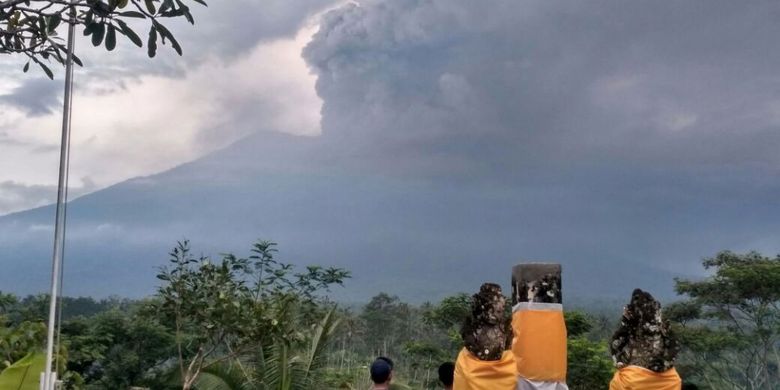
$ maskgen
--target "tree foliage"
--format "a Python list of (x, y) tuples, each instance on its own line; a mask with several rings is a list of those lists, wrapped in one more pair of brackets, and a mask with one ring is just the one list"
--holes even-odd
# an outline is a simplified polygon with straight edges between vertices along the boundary
[(46, 332), (46, 328), (44, 324), (40, 322), (35, 322), (25, 321), (18, 324), (0, 323), (0, 370), (7, 368), (30, 353), (42, 347)]
[[(378, 355), (389, 355), (395, 361), (394, 388), (437, 388), (436, 367), (444, 361), (453, 361), (462, 345), (458, 329), (470, 309), (470, 296), (463, 294), (450, 296), (437, 303), (410, 304), (384, 292), (372, 297), (366, 305), (349, 309), (338, 308), (322, 294), (331, 286), (340, 284), (350, 275), (341, 269), (310, 266), (297, 271), (292, 265), (276, 261), (276, 244), (258, 241), (245, 259), (227, 253), (217, 260), (192, 256), (188, 243), (182, 242), (172, 251), (169, 266), (159, 271), (160, 286), (157, 295), (146, 301), (65, 299), (81, 315), (67, 318), (62, 326), (61, 361), (67, 359), (67, 371), (60, 367), (68, 389), (141, 388), (245, 389), (369, 388), (367, 365)], [(665, 306), (664, 317), (672, 320), (684, 348), (675, 365), (685, 381), (710, 389), (776, 390), (778, 386), (778, 330), (779, 259), (766, 257), (757, 253), (739, 254), (724, 252), (703, 262), (712, 275), (698, 280), (677, 280), (677, 289), (690, 299)], [(568, 333), (568, 384), (571, 389), (605, 389), (614, 371), (606, 343), (616, 324), (604, 316), (605, 307), (590, 307), (586, 310), (568, 310), (565, 317)], [(0, 373), (42, 346), (46, 297), (41, 294), (22, 298), (0, 293)]]
[(426, 312), (424, 317), (426, 322), (441, 329), (459, 329), (465, 320), (471, 314), (471, 298), (468, 294), (462, 293), (444, 298), (440, 303)]
[(0, 291), (0, 315), (6, 314), (10, 309), (18, 303), (18, 298), (12, 294), (4, 293)]
[(69, 372), (78, 374), (79, 380), (88, 383), (93, 388), (127, 388), (131, 386), (146, 386), (159, 389), (161, 383), (165, 383), (167, 372), (154, 369), (162, 366), (174, 353), (174, 336), (172, 332), (160, 324), (154, 317), (143, 312), (140, 304), (127, 311), (111, 309), (90, 317), (77, 317), (65, 322), (62, 327), (62, 335), (66, 347), (69, 352), (67, 367)]
[(583, 311), (577, 310), (564, 312), (568, 338), (567, 343), (568, 364), (567, 371), (567, 383), (570, 389), (577, 390), (606, 389), (614, 372), (613, 363), (609, 354), (607, 341), (596, 337), (591, 333), (595, 330), (595, 319)]
[[(196, 382), (198, 389), (218, 389), (229, 390), (248, 389), (271, 390), (298, 390), (322, 388), (322, 383), (316, 374), (323, 365), (325, 349), (332, 335), (336, 332), (340, 319), (334, 307), (324, 313), (322, 318), (310, 327), (310, 331), (301, 333), (302, 337), (292, 342), (278, 340), (257, 350), (254, 354), (215, 365), (205, 369)], [(285, 325), (292, 329), (304, 325), (299, 322), (289, 322)]]
[(666, 311), (668, 318), (676, 322), (676, 327), (685, 348), (682, 361), (689, 364), (681, 367), (685, 375), (716, 389), (739, 389), (752, 390), (780, 388), (780, 286), (780, 256), (770, 258), (755, 252), (740, 254), (724, 251), (711, 258), (703, 259), (703, 267), (713, 272), (712, 276), (702, 280), (676, 279), (676, 291), (691, 299), (669, 306)]
[(449, 344), (446, 350), (452, 355), (456, 354), (462, 348), (463, 344), (460, 330), (465, 320), (471, 313), (471, 298), (468, 294), (462, 293), (451, 296), (445, 298), (437, 305), (429, 307), (423, 314), (423, 319), (425, 324), (433, 327), (439, 333), (431, 337), (440, 338), (445, 337)]
[(293, 265), (279, 262), (274, 259), (276, 243), (262, 241), (255, 244), (250, 257), (240, 258), (230, 254), (223, 255), (221, 260), (213, 261), (205, 257), (196, 258), (191, 255), (188, 242), (181, 242), (171, 253), (171, 268), (162, 268), (157, 277), (164, 282), (157, 291), (154, 309), (173, 330), (176, 336), (178, 363), (183, 389), (191, 389), (203, 370), (215, 365), (273, 345), (286, 349), (301, 337), (302, 329), (291, 328), (289, 324), (301, 323), (294, 317), (315, 315), (318, 293), (325, 291), (332, 285), (339, 285), (350, 276), (348, 272), (337, 268), (307, 267), (305, 272), (295, 273)]
[(20, 301), (15, 295), (0, 293), (0, 372), (12, 366), (19, 361), (30, 354), (35, 352), (42, 347), (46, 331), (45, 325), (40, 321), (23, 319), (19, 317)]
[(584, 336), (594, 328), (593, 321), (587, 314), (580, 311), (566, 311), (564, 314), (568, 337), (577, 337)]
[[(89, 36), (94, 46), (103, 46), (107, 51), (115, 50), (118, 36), (123, 36), (138, 47), (143, 47), (145, 41), (149, 57), (154, 57), (159, 43), (168, 44), (181, 56), (182, 47), (166, 25), (169, 20), (182, 18), (194, 25), (194, 19), (189, 9), (193, 2), (206, 6), (205, 0), (0, 0), (0, 54), (14, 54), (26, 56), (28, 60), (23, 69), (26, 73), (31, 62), (38, 65), (51, 79), (54, 75), (47, 64), (53, 62), (61, 64), (66, 62), (66, 44), (59, 33), (59, 29), (70, 23), (80, 26), (85, 36)], [(148, 31), (147, 37), (143, 39), (136, 31), (143, 23)], [(82, 65), (81, 59), (74, 55), (73, 59), (76, 64)]]
[(34, 390), (38, 389), (39, 385), (38, 374), (44, 370), (46, 358), (44, 354), (40, 352), (31, 352), (0, 373), (0, 389)]
[(371, 349), (375, 355), (386, 355), (399, 354), (404, 340), (410, 340), (409, 336), (412, 329), (410, 321), (412, 317), (411, 309), (408, 304), (401, 301), (398, 296), (392, 296), (385, 293), (381, 293), (371, 298), (364, 308), (360, 317), (365, 325), (365, 333), (366, 339), (371, 341)]
[(609, 388), (609, 383), (614, 372), (613, 363), (609, 355), (606, 340), (596, 341), (589, 340), (585, 337), (579, 336), (569, 338), (567, 345), (568, 361), (567, 384), (571, 390), (581, 390), (604, 389)]

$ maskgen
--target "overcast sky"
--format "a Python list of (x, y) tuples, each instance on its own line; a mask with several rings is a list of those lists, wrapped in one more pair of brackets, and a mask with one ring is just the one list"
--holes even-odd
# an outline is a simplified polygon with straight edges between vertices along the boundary
[[(177, 22), (174, 30), (185, 48), (186, 55), (180, 59), (168, 46), (162, 47), (156, 59), (146, 58), (145, 49), (138, 49), (128, 41), (120, 41), (116, 52), (110, 53), (95, 49), (78, 32), (77, 49), (86, 66), (76, 69), (73, 122), (72, 185), (74, 195), (90, 192), (131, 177), (155, 173), (214, 151), (252, 132), (266, 130), (315, 135), (320, 133), (319, 114), (321, 103), (314, 89), (315, 80), (299, 54), (317, 27), (313, 16), (328, 4), (324, 1), (272, 1), (232, 0), (213, 1), (207, 9), (196, 5), (196, 27)], [(33, 66), (29, 73), (21, 73), (22, 59), (3, 56), (0, 62), (0, 215), (48, 203), (55, 199), (61, 118), (62, 72), (58, 72), (55, 81), (50, 81)]]
[[(175, 25), (186, 54), (180, 59), (166, 46), (154, 61), (125, 41), (115, 54), (93, 50), (83, 38), (78, 41), (86, 66), (76, 72), (72, 182), (75, 194), (83, 194), (135, 176), (152, 174), (197, 158), (256, 132), (280, 132), (320, 138), (324, 155), (338, 155), (353, 170), (382, 177), (422, 178), (471, 188), (520, 189), (548, 202), (544, 215), (598, 215), (598, 234), (650, 235), (640, 252), (664, 245), (651, 237), (654, 232), (688, 236), (692, 242), (711, 239), (712, 229), (718, 230), (718, 244), (690, 250), (704, 257), (719, 249), (778, 251), (780, 176), (780, 18), (780, 4), (775, 2), (691, 1), (507, 1), (401, 0), (346, 2), (270, 0), (220, 0), (197, 12), (197, 26)], [(55, 196), (62, 80), (46, 81), (40, 72), (21, 73), (22, 62), (6, 56), (0, 60), (0, 215), (52, 202)], [(551, 227), (543, 239), (555, 241), (555, 229)], [(296, 164), (282, 158), (277, 164)]]

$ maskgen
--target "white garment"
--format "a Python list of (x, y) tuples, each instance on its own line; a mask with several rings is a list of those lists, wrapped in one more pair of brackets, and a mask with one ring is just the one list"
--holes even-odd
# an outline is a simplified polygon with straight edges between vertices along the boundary
[(517, 390), (568, 390), (568, 386), (564, 383), (559, 382), (541, 381), (537, 381), (529, 380), (518, 376)]

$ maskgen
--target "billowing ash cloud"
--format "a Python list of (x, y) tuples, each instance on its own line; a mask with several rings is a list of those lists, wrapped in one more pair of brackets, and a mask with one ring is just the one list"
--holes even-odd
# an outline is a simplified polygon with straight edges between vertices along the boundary
[(228, 1), (211, 1), (208, 8), (197, 6), (191, 8), (195, 11), (196, 23), (195, 28), (182, 26), (179, 30), (184, 38), (194, 46), (188, 57), (201, 58), (205, 55), (232, 56), (248, 54), (251, 49), (261, 42), (295, 35), (304, 20), (335, 1), (331, 0), (308, 0), (304, 1), (272, 0), (259, 3), (254, 0), (232, 0)]
[(780, 86), (776, 71), (780, 66), (779, 26), (774, 17), (780, 8), (772, 2), (753, 3), (748, 7), (727, 1), (651, 2), (601, 2), (499, 1), (404, 0), (400, 1), (367, 1), (346, 5), (324, 15), (319, 31), (302, 54), (318, 77), (317, 90), (323, 101), (323, 136), (344, 155), (356, 155), (370, 171), (462, 183), (478, 183), (484, 191), (516, 199), (519, 205), (506, 209), (526, 231), (527, 248), (580, 247), (582, 259), (630, 258), (672, 264), (685, 260), (688, 272), (697, 267), (695, 259), (724, 248), (778, 250), (770, 238), (780, 232), (780, 226), (770, 217), (780, 211), (774, 197), (780, 190), (780, 130)]
[(303, 53), (318, 78), (318, 92), (324, 100), (323, 129), (333, 137), (358, 137), (368, 144), (437, 156), (444, 155), (487, 174), (511, 172), (526, 164), (626, 164), (696, 168), (747, 163), (776, 166), (780, 158), (771, 145), (780, 145), (780, 104), (776, 71), (780, 61), (780, 50), (772, 38), (780, 35), (780, 25), (772, 18), (777, 5), (766, 2), (744, 7), (728, 2), (625, 3), (606, 1), (585, 4), (538, 1), (498, 1), (489, 3), (436, 0), (370, 1), (347, 5), (324, 15), (320, 31)]
[[(702, 274), (699, 259), (721, 250), (777, 252), (780, 232), (780, 153), (780, 91), (776, 74), (780, 64), (778, 5), (772, 2), (688, 1), (683, 2), (619, 1), (564, 2), (517, 0), (368, 0), (341, 5), (326, 14), (302, 55), (316, 78), (317, 98), (298, 54), (302, 45), (260, 44), (257, 31), (241, 32), (251, 16), (232, 14), (224, 25), (212, 25), (214, 40), (198, 39), (187, 62), (212, 57), (178, 82), (158, 76), (144, 78), (124, 96), (89, 94), (81, 109), (95, 114), (166, 96), (164, 108), (103, 125), (111, 132), (80, 140), (81, 156), (94, 149), (90, 175), (99, 184), (116, 171), (135, 172), (155, 157), (178, 162), (196, 150), (262, 129), (316, 135), (306, 129), (322, 103), (321, 136), (303, 137), (257, 132), (221, 151), (154, 177), (130, 181), (76, 200), (69, 211), (77, 276), (102, 284), (78, 283), (85, 291), (141, 290), (169, 244), (184, 236), (209, 246), (211, 253), (237, 248), (258, 237), (276, 240), (296, 256), (350, 268), (363, 298), (380, 290), (432, 298), (488, 280), (503, 281), (512, 264), (522, 260), (554, 260), (564, 264), (565, 286), (576, 294), (629, 292), (636, 286), (671, 295), (672, 274)], [(0, 238), (13, 248), (4, 253), (29, 253), (21, 243), (51, 236), (40, 228), (51, 221), (50, 210), (42, 209), (0, 218)], [(0, 144), (25, 143), (30, 139), (0, 127)], [(294, 60), (270, 61), (291, 48)], [(196, 131), (172, 133), (158, 130), (187, 127)], [(254, 40), (255, 50), (244, 56), (243, 45)], [(2, 153), (0, 164), (19, 160)], [(218, 42), (226, 47), (203, 47), (206, 42)], [(36, 283), (14, 280), (23, 289)]]

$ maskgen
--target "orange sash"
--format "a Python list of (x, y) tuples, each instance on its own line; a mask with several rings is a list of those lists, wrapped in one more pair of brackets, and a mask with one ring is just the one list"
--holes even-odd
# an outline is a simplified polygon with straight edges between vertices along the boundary
[(672, 368), (662, 373), (658, 373), (642, 367), (636, 366), (627, 366), (615, 372), (609, 388), (611, 390), (680, 390), (682, 381), (676, 370)]
[(453, 390), (515, 390), (517, 385), (517, 379), (516, 366), (513, 354), (509, 351), (505, 351), (501, 359), (497, 361), (483, 361), (473, 356), (469, 351), (464, 348), (459, 354), (455, 365)]

